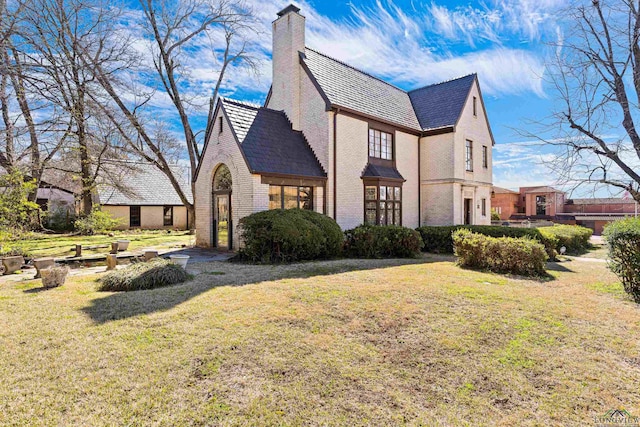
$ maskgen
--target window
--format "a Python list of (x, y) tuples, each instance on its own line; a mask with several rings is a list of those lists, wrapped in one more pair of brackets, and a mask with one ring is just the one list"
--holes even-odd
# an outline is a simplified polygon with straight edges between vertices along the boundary
[(466, 140), (466, 158), (465, 156), (466, 171), (468, 171), (472, 172), (473, 170), (473, 145), (472, 141), (468, 140)]
[(141, 225), (141, 211), (140, 206), (130, 206), (130, 219), (129, 223), (130, 227), (140, 227)]
[(473, 115), (477, 117), (477, 99), (474, 95), (473, 100)]
[(287, 209), (298, 208), (308, 210), (313, 210), (313, 187), (293, 186), (285, 186), (269, 185), (269, 209)]
[(401, 187), (396, 186), (372, 185), (365, 185), (365, 224), (374, 225), (401, 225)]
[(546, 196), (536, 196), (536, 215), (546, 215)]
[(223, 118), (221, 115), (219, 118), (219, 133), (223, 133)]
[(487, 146), (483, 145), (482, 158), (483, 167), (486, 168), (488, 168), (488, 150)]
[(392, 134), (373, 129), (369, 129), (369, 157), (378, 158), (386, 160), (393, 160), (393, 139)]
[(163, 225), (166, 226), (173, 226), (173, 206), (164, 206), (163, 209)]
[(487, 199), (483, 198), (481, 200), (481, 212), (482, 216), (486, 216), (487, 212), (486, 205), (486, 200)]

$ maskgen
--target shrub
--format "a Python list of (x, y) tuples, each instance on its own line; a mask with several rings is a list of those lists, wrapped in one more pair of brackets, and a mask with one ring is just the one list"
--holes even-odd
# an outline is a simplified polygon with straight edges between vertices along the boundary
[(464, 229), (454, 231), (452, 238), (454, 243), (454, 249), (460, 266), (489, 270), (494, 272), (515, 274), (527, 276), (537, 276), (545, 274), (545, 267), (548, 256), (544, 247), (541, 243), (528, 237), (519, 238), (505, 237), (490, 237)]
[(409, 258), (419, 256), (423, 243), (420, 234), (416, 231), (406, 227), (396, 226), (392, 225), (386, 226), (378, 226), (362, 225), (353, 229), (345, 231), (345, 239), (344, 250), (346, 255), (353, 258)]
[(110, 272), (99, 280), (99, 285), (98, 289), (101, 291), (128, 291), (150, 289), (181, 283), (187, 280), (189, 276), (183, 268), (167, 260), (160, 258), (155, 258), (148, 262), (142, 262), (130, 265), (123, 269)]
[(17, 231), (32, 228), (40, 207), (35, 203), (28, 200), (29, 195), (36, 191), (36, 180), (26, 180), (23, 174), (16, 169), (10, 173), (0, 175), (0, 208), (0, 228), (7, 230), (14, 229)]
[(613, 222), (604, 227), (604, 237), (608, 245), (609, 251), (609, 267), (621, 280), (626, 292), (631, 295), (635, 302), (640, 303), (640, 218), (628, 218)]
[(105, 234), (115, 229), (120, 224), (120, 220), (112, 217), (110, 213), (101, 211), (99, 206), (94, 206), (92, 212), (87, 216), (77, 219), (74, 224), (76, 231), (84, 235)]
[(557, 240), (555, 248), (558, 252), (562, 246), (566, 247), (567, 252), (572, 253), (578, 253), (583, 252), (590, 247), (590, 238), (593, 232), (591, 229), (585, 227), (574, 225), (566, 225), (556, 224), (551, 227), (543, 227), (539, 229), (541, 234), (547, 239), (553, 239)]
[(491, 212), (491, 220), (494, 221), (499, 221), (501, 220), (500, 215), (495, 209), (492, 209)]
[(466, 229), (476, 233), (491, 237), (506, 237), (519, 238), (526, 237), (536, 240), (544, 245), (546, 253), (550, 259), (555, 259), (558, 242), (554, 236), (549, 235), (545, 236), (537, 228), (526, 228), (499, 226), (467, 225), (458, 225), (454, 226), (423, 226), (416, 230), (421, 234), (424, 244), (423, 251), (438, 253), (453, 253), (454, 249), (452, 233), (461, 229)]
[(316, 212), (298, 209), (278, 209), (255, 213), (240, 220), (240, 227), (244, 246), (239, 252), (239, 258), (252, 262), (271, 263), (334, 258), (340, 255), (343, 242), (343, 235), (340, 228), (334, 220), (322, 214)]

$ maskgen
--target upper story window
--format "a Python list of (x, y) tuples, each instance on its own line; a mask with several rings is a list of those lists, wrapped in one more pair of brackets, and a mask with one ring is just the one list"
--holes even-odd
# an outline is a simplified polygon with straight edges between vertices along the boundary
[(488, 168), (488, 147), (484, 145), (483, 144), (482, 151), (482, 163), (484, 168)]
[(369, 129), (369, 157), (378, 158), (386, 160), (393, 160), (393, 139), (392, 134), (373, 129)]
[(223, 118), (221, 115), (219, 118), (219, 133), (223, 133)]
[(476, 116), (477, 116), (477, 99), (474, 95), (473, 100), (473, 115)]
[(465, 159), (465, 163), (466, 171), (472, 172), (473, 170), (473, 145), (472, 141), (468, 140), (466, 140), (466, 147), (465, 154), (466, 152)]

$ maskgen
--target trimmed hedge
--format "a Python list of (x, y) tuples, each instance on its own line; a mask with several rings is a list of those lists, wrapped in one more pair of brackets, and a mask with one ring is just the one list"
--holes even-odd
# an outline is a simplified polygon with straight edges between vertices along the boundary
[(549, 258), (554, 259), (556, 255), (556, 248), (558, 245), (558, 240), (553, 236), (546, 236), (541, 233), (539, 229), (533, 228), (527, 228), (496, 226), (470, 225), (458, 225), (454, 226), (427, 226), (419, 227), (417, 230), (421, 235), (424, 245), (423, 251), (427, 252), (442, 253), (454, 253), (454, 247), (452, 234), (461, 229), (466, 229), (476, 233), (491, 237), (504, 237), (521, 238), (526, 237), (536, 240), (544, 245), (546, 251)]
[(156, 258), (147, 262), (143, 262), (130, 265), (123, 269), (113, 271), (99, 279), (99, 285), (98, 290), (103, 291), (129, 291), (151, 289), (185, 282), (189, 277), (186, 271), (181, 267), (167, 260), (160, 258)]
[(239, 258), (250, 262), (267, 263), (292, 262), (305, 260), (328, 259), (340, 256), (344, 238), (342, 231), (335, 221), (327, 216), (316, 212), (298, 209), (279, 209), (259, 212), (240, 219), (240, 227), (244, 246), (239, 252)]
[(347, 256), (353, 258), (413, 258), (419, 256), (423, 243), (420, 234), (416, 231), (410, 228), (392, 225), (382, 226), (361, 225), (353, 229), (345, 231), (345, 236), (344, 251)]
[(559, 252), (562, 246), (566, 247), (567, 252), (572, 253), (578, 253), (586, 251), (590, 246), (590, 239), (594, 231), (585, 227), (574, 225), (568, 225), (556, 224), (551, 227), (543, 227), (539, 229), (540, 233), (544, 236), (545, 239), (556, 239), (558, 242), (555, 249)]
[(634, 300), (635, 302), (640, 303), (640, 218), (628, 218), (613, 222), (604, 227), (604, 237), (608, 245), (610, 258), (609, 267), (621, 280), (625, 290)]
[(545, 274), (545, 267), (548, 256), (544, 246), (539, 242), (528, 237), (520, 238), (502, 237), (496, 238), (472, 232), (466, 229), (461, 229), (454, 232), (452, 238), (454, 246), (454, 252), (458, 258), (458, 262), (460, 266), (487, 270), (499, 273), (508, 273), (527, 276), (539, 276)]

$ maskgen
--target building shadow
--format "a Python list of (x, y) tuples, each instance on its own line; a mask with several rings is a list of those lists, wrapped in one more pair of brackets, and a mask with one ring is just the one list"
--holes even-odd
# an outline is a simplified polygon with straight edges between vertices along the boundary
[(284, 279), (307, 278), (335, 275), (353, 271), (384, 269), (407, 265), (424, 264), (438, 262), (445, 262), (453, 260), (453, 256), (446, 256), (426, 254), (418, 259), (361, 260), (354, 259), (312, 262), (270, 266), (223, 262), (197, 263), (191, 264), (188, 270), (195, 273), (195, 278), (183, 284), (148, 290), (110, 293), (101, 298), (93, 299), (90, 305), (81, 309), (95, 322), (100, 324), (121, 319), (168, 310), (213, 288), (224, 286), (243, 286)]

